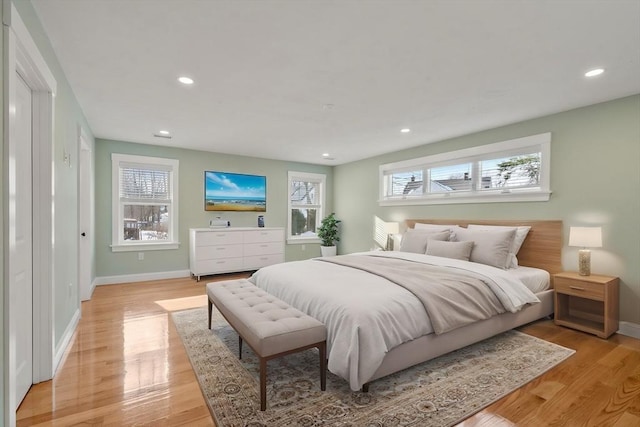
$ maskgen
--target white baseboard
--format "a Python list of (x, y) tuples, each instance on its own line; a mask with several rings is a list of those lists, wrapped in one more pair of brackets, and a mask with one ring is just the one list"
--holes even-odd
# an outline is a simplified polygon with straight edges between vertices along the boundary
[(96, 277), (94, 281), (95, 285), (105, 285), (125, 283), (167, 279), (190, 277), (190, 270), (177, 270), (179, 271), (174, 271), (151, 273), (134, 274), (113, 276)]
[(53, 364), (53, 375), (54, 377), (59, 366), (62, 361), (68, 346), (70, 345), (73, 336), (79, 323), (81, 315), (81, 311), (79, 307), (75, 312), (72, 318), (64, 332), (58, 346), (55, 350)]
[(619, 329), (617, 333), (635, 338), (640, 339), (640, 324), (629, 322), (623, 321), (619, 323)]

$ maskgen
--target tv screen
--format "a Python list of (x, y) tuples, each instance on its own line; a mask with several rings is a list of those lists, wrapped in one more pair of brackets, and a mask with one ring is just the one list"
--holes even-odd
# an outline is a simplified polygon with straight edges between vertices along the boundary
[(220, 172), (214, 171), (204, 171), (205, 211), (239, 211), (266, 212), (266, 177), (262, 176), (245, 174)]

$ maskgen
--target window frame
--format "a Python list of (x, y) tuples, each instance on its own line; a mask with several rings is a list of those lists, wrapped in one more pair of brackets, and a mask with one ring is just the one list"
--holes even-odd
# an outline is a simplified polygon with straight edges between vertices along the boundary
[[(552, 192), (550, 188), (550, 168), (551, 158), (550, 153), (551, 133), (545, 133), (499, 142), (403, 161), (379, 165), (379, 206), (420, 205), (454, 204), (471, 203), (487, 203), (548, 201)], [(540, 176), (539, 185), (531, 187), (500, 189), (483, 189), (474, 184), (471, 191), (427, 193), (423, 182), (423, 193), (418, 195), (400, 195), (390, 196), (386, 194), (389, 176), (393, 173), (422, 169), (423, 173), (423, 179), (429, 176), (429, 169), (437, 167), (472, 162), (474, 173), (471, 179), (481, 179), (476, 172), (479, 168), (482, 161), (523, 154), (530, 150), (540, 152)]]
[[(326, 203), (326, 175), (307, 172), (288, 171), (287, 192), (288, 205), (287, 216), (287, 244), (294, 244), (321, 243), (321, 239), (317, 237), (307, 237), (295, 236), (291, 234), (292, 226), (292, 209), (296, 207), (302, 207), (302, 205), (296, 205), (292, 203), (291, 196), (292, 181), (303, 181), (319, 183), (320, 197), (318, 197), (320, 204), (312, 205), (317, 207), (316, 218), (316, 231), (320, 226), (324, 215)], [(304, 207), (309, 207), (309, 205), (304, 205)]]
[[(175, 159), (112, 153), (111, 157), (112, 161), (112, 242), (110, 246), (113, 252), (162, 250), (178, 249), (180, 244), (178, 232), (179, 228), (179, 222), (178, 218), (179, 160)], [(165, 241), (135, 241), (131, 242), (125, 241), (119, 230), (124, 230), (124, 214), (123, 203), (120, 199), (120, 169), (125, 165), (137, 164), (144, 168), (163, 170), (170, 170), (170, 176), (171, 196), (168, 208), (169, 212), (169, 239)]]

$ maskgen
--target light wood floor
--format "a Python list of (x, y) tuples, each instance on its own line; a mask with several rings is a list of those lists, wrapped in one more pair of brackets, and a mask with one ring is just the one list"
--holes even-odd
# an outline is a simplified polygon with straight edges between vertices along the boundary
[[(183, 347), (170, 317), (170, 311), (206, 305), (205, 283), (217, 279), (208, 278), (198, 282), (187, 278), (97, 287), (91, 301), (82, 303), (82, 318), (71, 345), (53, 380), (33, 386), (17, 412), (18, 426), (54, 425), (65, 426), (139, 425), (160, 426), (210, 426), (214, 425)], [(552, 370), (460, 424), (464, 427), (479, 426), (495, 427), (518, 426), (607, 426), (625, 427), (640, 426), (640, 341), (619, 335), (603, 340), (587, 334), (556, 326), (548, 319), (520, 328), (524, 332), (576, 350), (576, 354)], [(218, 277), (222, 279), (241, 277), (233, 275)]]

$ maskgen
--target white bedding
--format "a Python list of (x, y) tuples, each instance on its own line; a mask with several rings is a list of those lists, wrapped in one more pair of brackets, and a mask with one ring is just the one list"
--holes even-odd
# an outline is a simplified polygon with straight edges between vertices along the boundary
[[(325, 262), (306, 260), (274, 265), (260, 269), (250, 278), (257, 286), (322, 322), (327, 326), (328, 367), (331, 372), (348, 380), (352, 390), (358, 390), (371, 378), (389, 350), (403, 343), (434, 332), (423, 304), (409, 291), (379, 276), (360, 270)], [(534, 294), (525, 287), (520, 280), (500, 269), (481, 264), (411, 253), (377, 251), (363, 254), (400, 258), (439, 265), (450, 265), (480, 274), (490, 275), (499, 285), (490, 285), (501, 301), (507, 301), (507, 311), (516, 311), (525, 304), (538, 301)]]
[(548, 289), (550, 286), (550, 275), (547, 271), (537, 268), (522, 266), (518, 266), (517, 268), (513, 268), (506, 270), (508, 274), (512, 275), (519, 279), (526, 287), (534, 293), (538, 293)]

